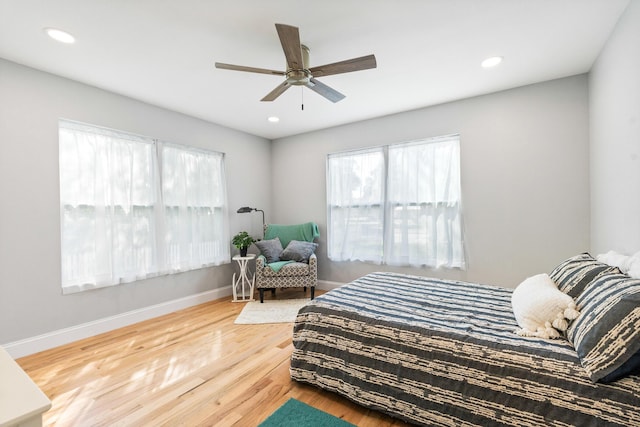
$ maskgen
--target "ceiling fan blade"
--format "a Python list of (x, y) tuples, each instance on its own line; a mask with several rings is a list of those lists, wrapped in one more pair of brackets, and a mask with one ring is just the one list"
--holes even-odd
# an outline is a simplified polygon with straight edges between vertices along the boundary
[(296, 27), (283, 24), (275, 24), (287, 62), (288, 68), (296, 70), (304, 69), (303, 59), (299, 34), (299, 29)]
[(244, 66), (235, 65), (216, 62), (214, 67), (221, 69), (225, 69), (237, 71), (243, 71), (248, 72), (268, 74), (275, 75), (286, 75), (286, 73), (282, 71), (279, 71), (259, 68)]
[(377, 66), (374, 54), (338, 62), (310, 68), (309, 70), (314, 77), (318, 77), (350, 72), (374, 68)]
[(283, 93), (290, 87), (291, 87), (291, 84), (286, 81), (282, 83), (273, 90), (263, 98), (262, 97), (261, 101), (273, 101)]
[(345, 98), (345, 95), (328, 86), (313, 78), (311, 78), (309, 82), (306, 86), (317, 93), (326, 98), (332, 102), (335, 103)]

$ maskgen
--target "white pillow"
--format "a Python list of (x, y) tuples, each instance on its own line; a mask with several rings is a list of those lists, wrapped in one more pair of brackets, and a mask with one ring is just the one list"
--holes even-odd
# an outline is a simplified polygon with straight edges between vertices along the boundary
[(512, 298), (513, 311), (518, 324), (522, 328), (515, 331), (518, 335), (545, 338), (559, 338), (561, 334), (557, 331), (565, 331), (568, 326), (568, 320), (573, 320), (579, 315), (574, 302), (570, 296), (560, 291), (554, 281), (546, 274), (540, 274), (526, 279), (513, 291)]
[(629, 276), (636, 279), (640, 278), (640, 252), (638, 252), (633, 255), (629, 256), (626, 261), (624, 267), (627, 269), (623, 272)]
[(601, 254), (596, 257), (597, 260), (613, 267), (617, 267), (625, 274), (635, 279), (640, 279), (640, 251), (632, 255), (625, 255), (614, 251), (610, 251), (605, 254)]
[(625, 255), (612, 250), (611, 250), (606, 253), (597, 255), (596, 259), (601, 262), (614, 267), (618, 267), (624, 274), (628, 269), (627, 263), (629, 256)]
[(601, 262), (619, 268), (621, 272), (633, 278), (640, 278), (640, 251), (630, 256), (618, 253), (612, 250), (603, 254), (597, 255), (596, 259)]

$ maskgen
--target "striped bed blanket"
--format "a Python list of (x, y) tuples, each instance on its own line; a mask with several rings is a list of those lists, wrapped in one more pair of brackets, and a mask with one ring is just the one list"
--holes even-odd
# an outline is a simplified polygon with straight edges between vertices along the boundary
[(372, 273), (318, 297), (300, 310), (294, 325), (290, 374), (292, 379), (338, 393), (357, 403), (415, 424), (446, 426), (490, 426), (497, 425), (540, 426), (567, 426), (640, 425), (640, 377), (631, 376), (609, 384), (593, 383), (581, 365), (574, 349), (566, 339), (549, 340), (520, 336), (513, 332), (518, 328), (511, 306), (511, 290), (492, 286), (390, 273)]

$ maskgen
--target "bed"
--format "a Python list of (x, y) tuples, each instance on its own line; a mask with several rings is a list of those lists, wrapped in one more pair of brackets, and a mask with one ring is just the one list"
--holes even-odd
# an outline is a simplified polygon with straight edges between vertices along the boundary
[(414, 424), (452, 426), (492, 425), (553, 426), (640, 425), (640, 377), (630, 375), (608, 384), (595, 383), (582, 365), (578, 354), (569, 340), (563, 338), (554, 340), (520, 336), (514, 332), (518, 327), (511, 305), (512, 290), (479, 284), (390, 273), (372, 273), (318, 297), (300, 310), (295, 321), (290, 372), (292, 379), (338, 393), (357, 403)]

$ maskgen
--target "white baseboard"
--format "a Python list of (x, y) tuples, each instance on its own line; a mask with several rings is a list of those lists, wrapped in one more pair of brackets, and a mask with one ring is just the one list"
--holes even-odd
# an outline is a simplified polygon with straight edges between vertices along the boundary
[(216, 289), (139, 309), (51, 332), (2, 345), (2, 346), (14, 359), (52, 348), (136, 323), (206, 302), (232, 295), (231, 286)]
[(328, 291), (334, 289), (338, 288), (344, 285), (346, 283), (328, 281), (320, 280), (318, 280), (317, 285), (317, 289), (326, 290)]

